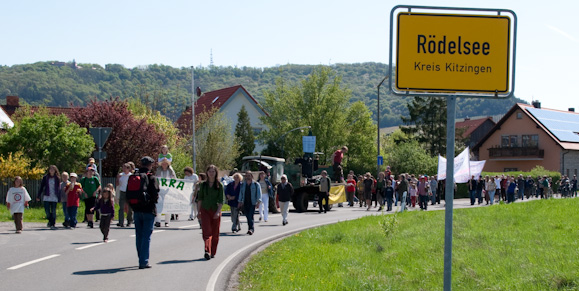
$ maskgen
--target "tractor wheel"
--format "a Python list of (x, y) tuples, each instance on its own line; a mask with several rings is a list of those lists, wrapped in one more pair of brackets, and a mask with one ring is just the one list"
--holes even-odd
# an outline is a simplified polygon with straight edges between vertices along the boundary
[(306, 193), (302, 192), (296, 194), (293, 201), (293, 205), (297, 212), (299, 213), (306, 212), (308, 207), (308, 197)]

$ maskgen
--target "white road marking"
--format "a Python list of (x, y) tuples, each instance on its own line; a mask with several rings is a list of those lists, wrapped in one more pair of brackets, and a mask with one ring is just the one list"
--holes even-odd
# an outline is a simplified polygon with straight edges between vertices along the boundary
[[(82, 250), (90, 248), (96, 246), (105, 244), (107, 243), (101, 242), (100, 243), (96, 243), (88, 245), (81, 247), (75, 249), (77, 250)], [(108, 243), (114, 242), (117, 240), (109, 240)]]
[[(155, 234), (154, 233), (164, 232), (166, 230), (156, 230), (151, 233)], [(132, 234), (134, 235), (130, 235), (130, 237), (136, 237), (136, 235)]]
[(55, 254), (53, 255), (52, 255), (38, 259), (21, 264), (8, 268), (6, 269), (9, 270), (15, 270), (32, 264), (36, 263), (53, 258), (60, 256), (60, 254)]
[(186, 226), (182, 226), (178, 227), (179, 229), (192, 228), (196, 227), (198, 225), (184, 225)]

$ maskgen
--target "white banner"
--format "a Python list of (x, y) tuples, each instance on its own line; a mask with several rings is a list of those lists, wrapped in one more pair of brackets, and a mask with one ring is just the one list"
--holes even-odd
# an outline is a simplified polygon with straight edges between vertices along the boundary
[[(454, 179), (456, 183), (466, 183), (471, 177), (471, 175), (475, 175), (478, 177), (482, 171), (484, 167), (485, 161), (476, 161), (470, 162), (469, 148), (468, 147), (454, 159)], [(447, 160), (439, 155), (438, 170), (438, 175), (437, 173), (438, 180), (442, 180), (446, 179), (446, 168)]]
[(470, 178), (470, 163), (469, 146), (465, 150), (454, 159), (454, 178), (456, 183), (467, 183)]
[(189, 180), (159, 178), (158, 179), (160, 189), (159, 198), (157, 206), (157, 212), (167, 214), (190, 214), (191, 205), (191, 199), (194, 187), (193, 181)]
[(480, 176), (483, 170), (486, 161), (471, 161), (470, 164), (470, 172), (471, 176), (474, 175), (476, 179), (477, 178)]

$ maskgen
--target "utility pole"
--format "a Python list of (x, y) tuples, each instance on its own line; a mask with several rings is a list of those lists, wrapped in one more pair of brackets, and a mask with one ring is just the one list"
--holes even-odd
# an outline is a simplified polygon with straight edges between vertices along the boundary
[[(389, 75), (386, 75), (378, 85), (377, 88), (377, 156), (380, 157), (380, 88), (383, 83), (388, 79)], [(375, 177), (378, 177), (380, 172), (380, 168), (381, 164), (379, 160), (377, 162), (377, 176)]]
[(195, 173), (197, 172), (196, 165), (196, 152), (195, 131), (195, 96), (196, 92), (194, 84), (194, 66), (191, 66), (192, 80), (191, 79), (192, 85), (192, 104), (191, 108), (192, 112), (192, 155), (193, 169)]

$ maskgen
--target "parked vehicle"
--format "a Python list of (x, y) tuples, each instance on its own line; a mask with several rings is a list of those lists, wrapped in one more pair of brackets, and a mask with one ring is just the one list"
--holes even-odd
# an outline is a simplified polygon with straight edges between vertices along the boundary
[[(319, 191), (320, 175), (323, 170), (327, 171), (329, 177), (332, 177), (333, 171), (331, 166), (318, 166), (318, 160), (311, 155), (306, 154), (304, 157), (296, 159), (293, 164), (286, 164), (285, 159), (276, 157), (264, 156), (248, 156), (243, 158), (242, 171), (263, 171), (269, 174), (269, 178), (273, 185), (279, 183), (282, 175), (286, 174), (290, 183), (294, 186), (294, 196), (292, 200), (293, 205), (297, 212), (306, 212), (310, 201), (315, 201)], [(279, 211), (277, 203), (277, 192), (275, 199), (270, 199), (270, 210), (275, 211)], [(332, 183), (332, 187), (343, 187), (344, 184)], [(332, 206), (331, 203), (326, 210), (330, 210)]]

